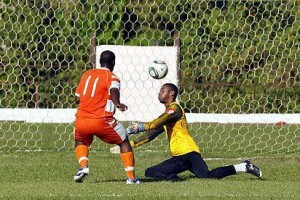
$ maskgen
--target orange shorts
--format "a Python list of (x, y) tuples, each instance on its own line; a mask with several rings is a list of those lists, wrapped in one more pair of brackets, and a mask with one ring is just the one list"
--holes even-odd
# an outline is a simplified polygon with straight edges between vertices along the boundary
[(89, 118), (76, 118), (75, 123), (75, 130), (74, 137), (76, 141), (79, 141), (88, 146), (92, 145), (93, 137), (94, 135), (101, 139), (103, 141), (110, 144), (119, 144), (123, 142), (126, 138), (126, 131), (124, 127), (117, 120), (112, 117), (112, 118), (93, 119)]

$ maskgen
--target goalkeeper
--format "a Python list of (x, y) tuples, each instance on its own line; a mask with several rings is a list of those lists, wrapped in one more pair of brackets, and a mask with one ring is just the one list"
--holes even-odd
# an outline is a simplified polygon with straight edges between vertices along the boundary
[(150, 122), (144, 123), (136, 123), (128, 127), (126, 132), (129, 134), (136, 134), (145, 131), (145, 134), (140, 137), (135, 141), (131, 141), (131, 145), (135, 147), (151, 141), (157, 137), (161, 133), (166, 132), (168, 138), (170, 151), (171, 151), (172, 157), (155, 166), (150, 167), (145, 170), (145, 176), (151, 178), (168, 180), (173, 179), (178, 179), (178, 174), (185, 171), (189, 170), (198, 178), (209, 178), (220, 179), (232, 175), (234, 175), (240, 172), (249, 173), (257, 177), (261, 177), (262, 173), (260, 169), (247, 160), (238, 164), (221, 167), (211, 170), (209, 170), (206, 163), (201, 156), (200, 151), (194, 140), (189, 133), (188, 126), (183, 108), (179, 104), (175, 102), (178, 93), (178, 89), (173, 83), (167, 83), (162, 86), (158, 95), (159, 101), (166, 106), (165, 112), (156, 119)]

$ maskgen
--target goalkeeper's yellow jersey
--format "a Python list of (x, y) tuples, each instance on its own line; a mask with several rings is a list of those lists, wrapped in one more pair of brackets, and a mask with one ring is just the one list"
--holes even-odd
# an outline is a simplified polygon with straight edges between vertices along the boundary
[(177, 103), (173, 101), (166, 109), (165, 113), (158, 118), (148, 123), (145, 123), (145, 130), (159, 129), (163, 126), (167, 135), (169, 142), (170, 149), (172, 156), (177, 156), (186, 154), (194, 151), (200, 153), (200, 151), (194, 140), (191, 136), (188, 129), (188, 125), (184, 111), (182, 107)]

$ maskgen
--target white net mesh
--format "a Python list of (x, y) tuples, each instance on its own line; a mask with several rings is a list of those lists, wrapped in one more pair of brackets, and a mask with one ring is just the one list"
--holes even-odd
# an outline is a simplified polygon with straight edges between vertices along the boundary
[[(69, 122), (44, 123), (50, 115), (41, 115), (40, 122), (36, 123), (26, 119), (39, 114), (29, 109), (64, 109), (76, 108), (73, 94), (81, 74), (95, 65), (95, 45), (165, 46), (178, 46), (180, 50), (178, 61), (178, 81), (180, 89), (180, 103), (188, 113), (231, 114), (229, 118), (237, 118), (242, 114), (270, 114), (269, 118), (276, 118), (275, 114), (288, 115), (291, 121), (279, 122), (279, 126), (272, 123), (258, 123), (255, 120), (243, 123), (239, 122), (223, 124), (215, 122), (213, 117), (211, 122), (195, 121), (190, 124), (191, 133), (203, 151), (219, 152), (230, 151), (238, 153), (299, 152), (300, 146), (299, 123), (294, 122), (300, 112), (299, 65), (299, 1), (294, 0), (256, 1), (237, 1), (233, 0), (213, 1), (174, 1), (170, 0), (144, 1), (129, 0), (125, 1), (106, 0), (97, 2), (89, 0), (20, 1), (4, 0), (0, 2), (0, 108), (0, 151), (21, 150), (64, 150), (73, 148), (73, 124)], [(142, 148), (150, 149), (165, 148), (166, 139), (161, 139)], [(93, 147), (106, 150), (106, 145), (97, 142)], [(31, 111), (26, 114), (16, 109), (25, 109)], [(145, 112), (156, 112), (152, 110)]]

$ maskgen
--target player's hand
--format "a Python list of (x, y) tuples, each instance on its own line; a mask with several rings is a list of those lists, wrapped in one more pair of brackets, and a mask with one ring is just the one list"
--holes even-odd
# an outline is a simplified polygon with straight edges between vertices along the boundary
[(120, 103), (119, 105), (116, 105), (116, 109), (117, 108), (121, 111), (125, 111), (129, 108), (124, 104)]
[(132, 125), (128, 126), (126, 130), (128, 134), (137, 134), (135, 133), (143, 132), (145, 130), (144, 127), (144, 123), (139, 123), (133, 122)]

